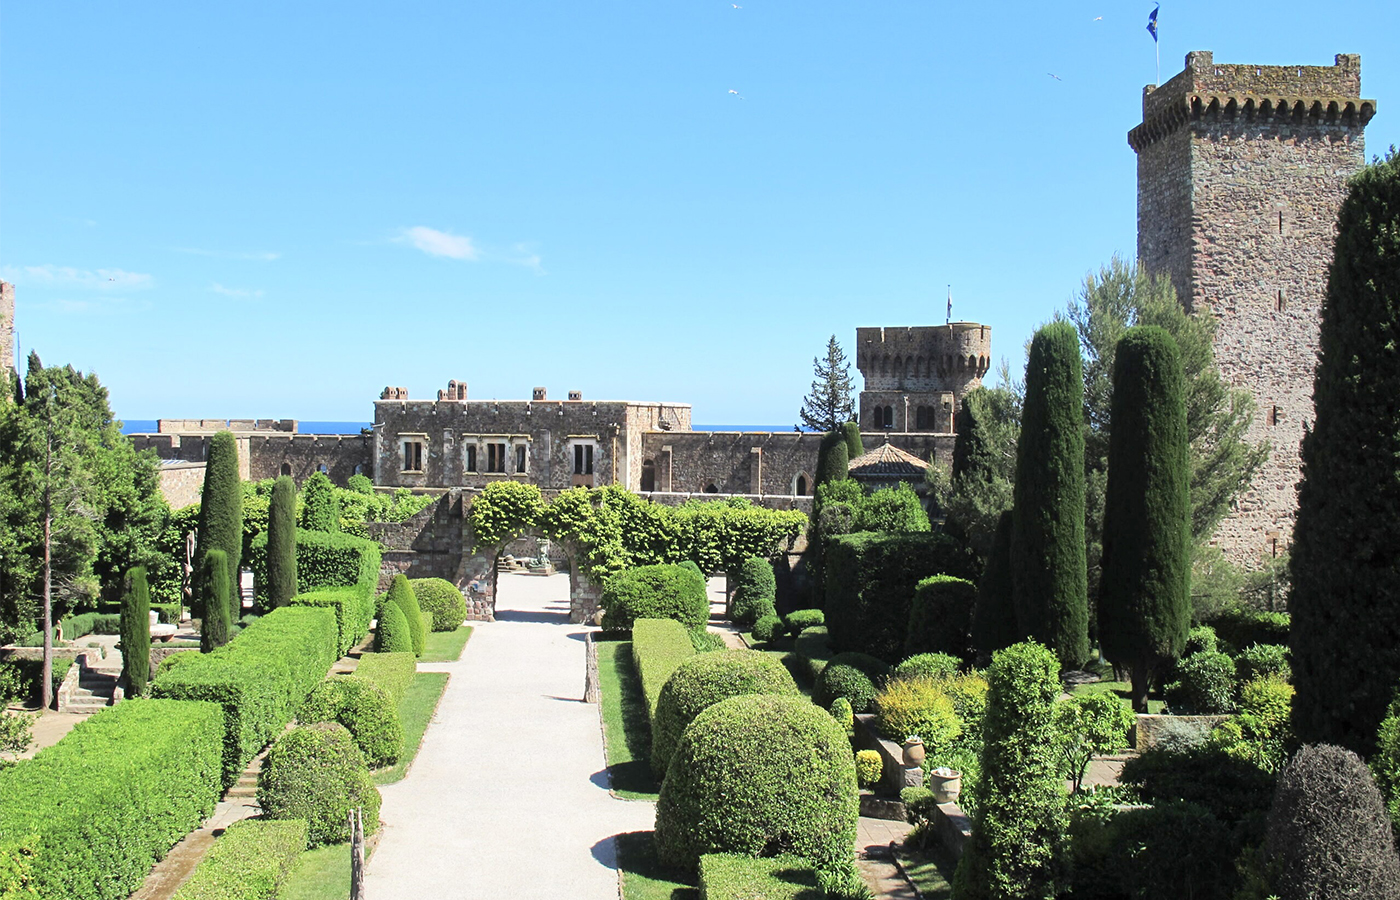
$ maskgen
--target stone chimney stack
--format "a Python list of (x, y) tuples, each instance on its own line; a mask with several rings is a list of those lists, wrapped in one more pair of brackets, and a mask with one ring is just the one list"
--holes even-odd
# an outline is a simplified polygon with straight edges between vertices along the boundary
[(535, 387), (533, 390), (533, 401), (545, 401), (547, 398), (547, 391), (545, 387)]

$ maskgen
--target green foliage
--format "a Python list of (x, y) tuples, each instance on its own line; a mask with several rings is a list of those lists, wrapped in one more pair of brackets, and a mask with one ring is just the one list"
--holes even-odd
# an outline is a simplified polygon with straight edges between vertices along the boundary
[(971, 553), (944, 534), (892, 534), (861, 533), (836, 537), (826, 547), (826, 623), (836, 648), (866, 652), (888, 660), (902, 657), (911, 606), (918, 582), (932, 575), (945, 574), (958, 577), (972, 577), (977, 563)]
[(404, 615), (415, 655), (422, 657), (425, 644), (425, 631), (422, 611), (406, 576), (400, 573), (394, 576), (386, 596), (381, 604), (381, 608), (390, 603), (397, 605)]
[[(945, 514), (945, 530), (966, 540), (979, 559), (986, 559), (990, 553), (998, 522), (1002, 514), (1010, 511), (1013, 499), (1013, 484), (1022, 411), (1020, 399), (1014, 391), (1006, 387), (978, 387), (964, 395), (953, 426), (956, 432), (951, 469), (945, 489), (937, 499)], [(942, 475), (930, 468), (929, 479), (943, 479)]]
[(303, 724), (322, 722), (337, 722), (348, 730), (371, 769), (394, 763), (404, 750), (404, 731), (399, 719), (397, 699), (388, 690), (372, 679), (354, 675), (331, 677), (318, 685), (307, 698), (298, 714), (298, 720)]
[(354, 474), (346, 481), (346, 489), (353, 493), (366, 496), (372, 496), (375, 492), (373, 481), (368, 477), (362, 474)]
[(918, 653), (902, 661), (894, 670), (894, 676), (901, 679), (922, 678), (937, 679), (955, 675), (962, 662), (957, 657), (944, 653)]
[(879, 752), (874, 750), (861, 750), (856, 752), (855, 759), (857, 779), (858, 785), (862, 788), (868, 788), (878, 783), (883, 775), (883, 759)]
[(696, 653), (706, 653), (725, 650), (727, 646), (722, 635), (704, 628), (690, 629), (688, 633)]
[(1179, 714), (1212, 715), (1232, 712), (1235, 708), (1236, 668), (1234, 661), (1224, 653), (1204, 651), (1178, 661), (1175, 672), (1175, 680), (1166, 686), (1165, 693), (1167, 701), (1173, 712)]
[(1055, 727), (1057, 743), (1061, 756), (1061, 773), (1072, 781), (1073, 793), (1079, 794), (1084, 776), (1093, 757), (1097, 755), (1112, 755), (1128, 749), (1127, 731), (1135, 724), (1135, 717), (1120, 702), (1116, 695), (1109, 693), (1083, 693), (1074, 695), (1057, 703), (1055, 709)]
[(807, 628), (826, 625), (823, 611), (819, 609), (799, 609), (791, 612), (784, 617), (785, 626), (789, 635), (796, 638)]
[(989, 659), (994, 652), (1016, 643), (1021, 636), (1012, 599), (1011, 537), (1013, 522), (1012, 513), (1007, 509), (999, 518), (985, 567), (978, 585), (977, 597), (973, 612), (971, 634), (973, 645), (981, 659)]
[(199, 864), (190, 879), (175, 893), (173, 900), (274, 900), (279, 887), (307, 845), (307, 824), (300, 820), (275, 821), (256, 819), (245, 819), (228, 826)]
[(813, 701), (826, 710), (838, 698), (845, 698), (857, 713), (867, 712), (875, 698), (876, 690), (889, 675), (889, 666), (879, 659), (859, 652), (844, 652), (831, 657), (817, 677), (813, 693)]
[(325, 532), (340, 532), (340, 521), (341, 513), (338, 495), (328, 477), (325, 473), (316, 471), (306, 480), (303, 486), (302, 507), (300, 527), (307, 530)]
[(1239, 713), (1215, 728), (1210, 735), (1210, 743), (1226, 755), (1252, 764), (1267, 772), (1277, 772), (1286, 760), (1286, 748), (1292, 737), (1289, 721), (1294, 688), (1278, 676), (1265, 676), (1247, 682), (1240, 690)]
[[(381, 546), (373, 541), (342, 533), (317, 532), (300, 529), (296, 532), (297, 550), (297, 594), (307, 594), (326, 588), (355, 587), (360, 604), (358, 634), (365, 635), (376, 612), (376, 599), (381, 559)], [(265, 608), (271, 604), (265, 590), (268, 582), (266, 564), (268, 539), (265, 533), (254, 538), (250, 545), (249, 564), (254, 573), (259, 598)]]
[(396, 705), (402, 701), (414, 679), (416, 672), (416, 659), (411, 652), (391, 653), (376, 652), (362, 654), (354, 672), (356, 676), (375, 682), (390, 693)]
[(102, 711), (81, 722), (57, 744), (40, 752), (30, 762), (0, 771), (0, 846), (28, 846), (31, 885), (39, 897), (69, 900), (124, 900), (141, 885), (153, 864), (215, 809), (220, 793), (220, 711), (213, 704), (134, 699)]
[(1206, 744), (1177, 750), (1152, 749), (1126, 762), (1120, 776), (1120, 783), (1137, 789), (1143, 802), (1158, 804), (1174, 801), (1194, 803), (1206, 808), (1221, 821), (1231, 826), (1256, 821), (1268, 810), (1274, 786), (1274, 776), (1250, 762), (1228, 756), (1216, 747)]
[(664, 864), (693, 867), (704, 853), (733, 852), (751, 855), (791, 853), (811, 859), (849, 858), (856, 831), (858, 799), (854, 765), (848, 739), (834, 719), (799, 696), (747, 695), (727, 698), (699, 714), (686, 730), (672, 760), (658, 800), (655, 834), (657, 849)]
[(1075, 667), (1089, 658), (1087, 586), (1084, 526), (1085, 481), (1083, 421), (1084, 414), (1083, 381), (1077, 336), (1071, 324), (1062, 320), (1040, 328), (1032, 342), (1027, 365), (1025, 405), (1017, 453), (1011, 544), (1012, 596), (1019, 632), (1051, 647), (1064, 666)]
[(139, 696), (145, 693), (150, 676), (150, 597), (145, 568), (137, 566), (128, 572), (123, 589), (120, 625), (123, 660), (123, 673), (126, 679), (128, 696)]
[(691, 571), (676, 565), (649, 565), (623, 570), (604, 582), (600, 604), (604, 611), (603, 628), (608, 631), (626, 631), (637, 618), (671, 618), (690, 628), (703, 627), (709, 620), (709, 602), (704, 582), (696, 578)]
[(757, 641), (764, 642), (770, 642), (784, 633), (783, 621), (777, 615), (766, 615), (753, 624), (752, 634)]
[(361, 626), (361, 599), (359, 591), (354, 587), (336, 587), (322, 589), (294, 596), (288, 605), (300, 607), (304, 606), (329, 608), (335, 613), (338, 637), (338, 654), (343, 656), (364, 637), (366, 632)]
[(843, 432), (831, 431), (824, 435), (819, 445), (817, 469), (815, 477), (817, 487), (830, 483), (849, 479), (849, 463), (848, 446)]
[[(287, 605), (297, 593), (298, 580), (296, 546), (296, 488), (291, 476), (280, 476), (274, 484), (270, 504), (267, 537), (266, 563), (267, 579), (266, 597), (268, 604), (274, 608)], [(321, 531), (337, 530), (321, 528)]]
[(839, 697), (832, 701), (829, 711), (833, 717), (841, 726), (849, 737), (854, 737), (854, 712), (849, 700), (843, 697)]
[(859, 422), (853, 420), (842, 423), (840, 430), (846, 436), (848, 460), (852, 460), (862, 456), (866, 452), (863, 444)]
[(449, 581), (438, 578), (409, 579), (409, 584), (422, 610), (432, 615), (432, 632), (447, 632), (454, 631), (464, 623), (467, 613), (466, 602), (462, 592)]
[(962, 658), (971, 658), (970, 629), (977, 588), (970, 580), (937, 574), (918, 582), (914, 594), (904, 648), (905, 654), (938, 653), (949, 654)]
[(408, 620), (399, 604), (387, 601), (382, 604), (380, 614), (377, 621), (375, 647), (377, 652), (389, 654), (408, 653), (417, 656), (412, 639), (412, 634)]
[(1288, 649), (1285, 645), (1271, 644), (1254, 644), (1242, 651), (1235, 659), (1239, 678), (1242, 682), (1260, 678), (1275, 677), (1288, 682), (1291, 676), (1291, 668), (1288, 661)]
[(1224, 611), (1210, 622), (1223, 645), (1222, 649), (1228, 652), (1238, 652), (1256, 644), (1275, 645), (1289, 645), (1291, 618), (1288, 613), (1273, 612), (1244, 608)]
[(956, 874), (953, 891), (960, 898), (1054, 898), (1066, 885), (1066, 804), (1056, 758), (1055, 701), (1060, 692), (1059, 663), (1054, 653), (1039, 644), (1021, 643), (995, 653), (990, 670), (978, 806), (970, 837)]
[(1176, 900), (1187, 897), (1199, 900), (1232, 900), (1237, 879), (1233, 867), (1239, 843), (1232, 831), (1203, 806), (1177, 801), (1119, 811), (1106, 803), (1095, 803), (1091, 795), (1089, 803), (1076, 807), (1070, 829), (1075, 852), (1073, 896), (1102, 900), (1130, 897), (1146, 900)]
[(817, 887), (816, 875), (809, 861), (793, 856), (782, 856), (774, 858), (757, 858), (738, 854), (715, 853), (702, 855), (699, 862), (700, 895), (707, 900), (820, 900), (828, 895)]
[[(818, 356), (813, 359), (814, 378), (810, 392), (803, 400), (799, 415), (803, 425), (808, 430), (830, 432), (844, 431), (844, 426), (857, 412), (852, 398), (853, 384), (847, 359), (834, 333), (829, 339), (824, 360)], [(859, 442), (858, 425), (855, 442)]]
[(365, 834), (377, 831), (380, 795), (371, 778), (362, 755), (348, 731), (340, 724), (325, 722), (294, 728), (279, 737), (270, 749), (258, 781), (257, 798), (265, 816), (274, 820), (299, 819), (307, 822), (309, 846), (343, 842), (349, 839), (349, 810), (363, 808)]
[[(204, 572), (203, 559), (211, 550), (223, 550), (228, 570), (229, 585), (237, 592), (243, 543), (243, 489), (239, 476), (239, 464), (236, 441), (232, 433), (225, 431), (213, 435), (208, 446), (204, 484), (202, 489), (194, 568), (196, 572)], [(207, 616), (208, 598), (196, 593), (200, 614)], [(241, 607), (236, 611), (230, 606), (230, 622), (240, 618)]]
[(893, 679), (877, 692), (872, 705), (879, 728), (890, 739), (900, 744), (912, 737), (919, 737), (928, 748), (940, 748), (950, 743), (961, 734), (962, 728), (950, 697), (942, 690), (939, 682), (932, 678)]
[(273, 611), (250, 624), (232, 641), (211, 653), (185, 654), (179, 664), (159, 675), (150, 689), (154, 697), (187, 700), (208, 700), (222, 705), (224, 712), (224, 780), (231, 785), (253, 757), (290, 722), (304, 699), (321, 680), (337, 657), (337, 629), (333, 613), (326, 609), (287, 607)]
[(776, 579), (772, 564), (769, 560), (757, 557), (751, 557), (744, 560), (738, 572), (732, 600), (732, 619), (737, 624), (751, 624), (759, 619), (776, 615), (775, 605), (776, 597)]
[(539, 488), (532, 484), (510, 481), (498, 481), (488, 484), (481, 494), (474, 498), (468, 511), (468, 519), (475, 547), (479, 549), (506, 542), (539, 525), (544, 503)]
[(805, 672), (808, 680), (814, 682), (834, 654), (825, 625), (806, 628), (794, 641), (794, 650), (799, 670)]
[(671, 675), (680, 664), (697, 654), (684, 626), (672, 619), (638, 619), (632, 625), (632, 649), (634, 662), (647, 703), (648, 715), (654, 719), (662, 690)]
[(222, 549), (216, 548), (207, 551), (203, 556), (199, 573), (199, 590), (196, 595), (202, 599), (203, 615), (201, 626), (201, 651), (208, 653), (225, 645), (229, 640), (230, 624), (231, 588), (226, 556)]
[(1180, 352), (1171, 335), (1158, 326), (1139, 326), (1128, 330), (1118, 343), (1115, 356), (1111, 436), (1104, 520), (1102, 575), (1098, 612), (1099, 636), (1103, 652), (1110, 660), (1132, 670), (1134, 709), (1145, 713), (1150, 684), (1183, 650), (1191, 620), (1190, 468), (1185, 397)]
[(664, 778), (671, 759), (686, 727), (704, 710), (727, 698), (748, 694), (781, 694), (801, 696), (792, 677), (777, 659), (767, 654), (749, 650), (729, 650), (694, 656), (681, 662), (666, 681), (660, 692), (653, 721), (651, 757), (652, 770), (657, 778)]
[(1206, 625), (1199, 625), (1189, 630), (1181, 655), (1185, 657), (1201, 652), (1218, 652), (1219, 648), (1217, 635), (1213, 627)]
[(889, 533), (925, 533), (932, 530), (928, 515), (913, 488), (906, 482), (901, 482), (897, 487), (878, 489), (862, 498), (854, 509), (853, 530)]

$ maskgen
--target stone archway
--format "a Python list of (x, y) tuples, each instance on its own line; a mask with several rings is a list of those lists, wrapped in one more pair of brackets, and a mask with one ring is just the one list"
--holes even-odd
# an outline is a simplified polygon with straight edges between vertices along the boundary
[[(502, 542), (479, 548), (473, 553), (464, 552), (455, 582), (463, 594), (467, 604), (469, 620), (490, 622), (495, 620), (498, 585), (498, 562), (502, 552), (508, 544), (522, 537), (545, 537), (539, 530), (532, 529)], [(560, 548), (569, 559), (570, 599), (569, 623), (574, 624), (593, 623), (598, 615), (602, 588), (581, 571), (581, 555), (570, 541), (553, 540), (554, 545)], [(472, 542), (466, 541), (463, 546), (472, 546)]]

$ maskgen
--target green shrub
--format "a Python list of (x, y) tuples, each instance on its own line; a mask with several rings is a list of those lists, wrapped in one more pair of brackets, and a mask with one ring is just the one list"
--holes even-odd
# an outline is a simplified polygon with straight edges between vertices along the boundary
[(751, 624), (762, 618), (776, 616), (776, 579), (771, 561), (757, 557), (749, 557), (741, 564), (734, 590), (732, 602), (732, 619), (737, 624)]
[(838, 654), (830, 659), (817, 677), (813, 693), (813, 701), (825, 709), (829, 709), (833, 701), (840, 697), (847, 699), (856, 713), (863, 713), (869, 710), (879, 684), (889, 675), (889, 667), (881, 660), (863, 653), (848, 652)]
[(945, 574), (960, 577), (975, 577), (976, 561), (969, 550), (945, 534), (891, 534), (863, 533), (839, 536), (829, 541), (825, 546), (826, 623), (835, 649), (864, 652), (888, 660), (902, 657), (910, 610), (917, 584), (931, 575)]
[(788, 614), (784, 619), (788, 634), (794, 638), (798, 637), (805, 629), (825, 625), (825, 619), (823, 611), (819, 609), (798, 609)]
[[(370, 621), (377, 613), (377, 597), (382, 551), (378, 542), (346, 534), (298, 529), (296, 533), (297, 582), (296, 594), (303, 594), (329, 587), (356, 586), (361, 600), (361, 634), (367, 633)], [(268, 533), (262, 531), (250, 543), (248, 564), (255, 574), (255, 588), (259, 602), (265, 608), (271, 605), (267, 593), (268, 578), (266, 566)]]
[(1275, 777), (1252, 763), (1228, 756), (1208, 743), (1192, 748), (1175, 751), (1153, 749), (1127, 761), (1120, 776), (1120, 783), (1135, 787), (1144, 802), (1157, 804), (1178, 800), (1197, 804), (1206, 808), (1221, 821), (1231, 825), (1257, 818), (1268, 810)]
[(830, 709), (830, 713), (850, 738), (854, 736), (854, 712), (849, 700), (839, 697), (832, 702)]
[(220, 796), (221, 714), (214, 704), (133, 699), (103, 710), (80, 723), (57, 744), (39, 752), (32, 761), (0, 771), (0, 847), (24, 844), (33, 852), (27, 860), (36, 897), (70, 900), (124, 900), (143, 883), (152, 865), (214, 810)]
[(705, 628), (696, 628), (688, 631), (693, 647), (697, 653), (706, 653), (725, 650), (728, 646), (720, 633), (712, 632)]
[(131, 569), (124, 578), (120, 621), (121, 645), (123, 660), (123, 673), (127, 682), (127, 692), (129, 696), (139, 696), (145, 693), (150, 677), (150, 650), (151, 638), (149, 613), (150, 609), (150, 597), (145, 568), (139, 566)]
[(632, 649), (634, 662), (647, 704), (649, 714), (654, 720), (661, 691), (675, 669), (683, 662), (693, 656), (696, 652), (685, 627), (673, 619), (637, 619), (632, 626)]
[(337, 631), (333, 613), (323, 609), (290, 607), (275, 610), (246, 627), (235, 639), (213, 653), (179, 655), (190, 657), (158, 677), (151, 687), (152, 696), (176, 699), (215, 701), (223, 707), (225, 732), (224, 763), (225, 784), (231, 785), (253, 757), (291, 721), (306, 696), (320, 683), (337, 656)]
[(970, 633), (972, 614), (977, 592), (976, 585), (969, 580), (942, 575), (938, 575), (921, 580), (916, 587), (911, 607), (904, 649), (906, 655), (925, 653), (942, 653), (968, 659), (972, 656)]
[[(61, 627), (64, 640), (73, 641), (92, 634), (103, 635), (119, 635), (121, 631), (121, 614), (109, 614), (89, 612), (62, 618)], [(38, 632), (41, 638), (43, 632)]]
[(357, 587), (336, 587), (321, 589), (292, 597), (289, 602), (282, 605), (328, 608), (334, 612), (337, 624), (338, 652), (342, 657), (364, 637), (364, 632), (361, 628), (361, 600)]
[(794, 641), (794, 655), (799, 669), (807, 680), (814, 683), (833, 655), (827, 630), (824, 625), (806, 628)]
[(880, 488), (865, 496), (854, 506), (852, 528), (857, 532), (902, 533), (926, 533), (932, 531), (929, 517), (916, 493), (908, 483), (902, 482), (893, 488)]
[(782, 635), (784, 631), (782, 620), (775, 615), (768, 615), (761, 618), (754, 624), (752, 632), (755, 639), (761, 642), (769, 642)]
[(382, 616), (385, 607), (391, 604), (397, 605), (402, 612), (412, 644), (412, 649), (416, 656), (422, 656), (425, 645), (422, 611), (406, 577), (400, 573), (395, 575), (391, 582), (388, 592), (381, 600), (379, 612)]
[(331, 677), (320, 684), (308, 697), (297, 718), (303, 725), (321, 722), (337, 722), (349, 731), (370, 767), (375, 768), (395, 762), (404, 750), (404, 735), (395, 698), (389, 691), (373, 680), (355, 675)]
[(868, 788), (879, 782), (883, 773), (883, 759), (880, 753), (874, 750), (861, 750), (856, 752), (855, 757), (856, 772), (858, 785), (862, 788)]
[(432, 615), (432, 630), (436, 632), (453, 632), (464, 623), (467, 615), (466, 601), (461, 591), (447, 580), (438, 578), (424, 578), (420, 579), (410, 579), (409, 583), (423, 611)]
[(962, 729), (951, 698), (941, 689), (941, 682), (930, 679), (893, 679), (877, 693), (872, 704), (878, 726), (885, 736), (898, 743), (904, 743), (908, 738), (918, 736), (929, 749), (945, 747), (961, 734)]
[(999, 517), (985, 566), (978, 584), (978, 592), (971, 629), (972, 642), (981, 660), (987, 660), (996, 651), (1015, 644), (1021, 637), (1012, 598), (1011, 539), (1013, 521), (1011, 510), (1005, 510)]
[(701, 855), (699, 866), (700, 896), (706, 900), (816, 900), (827, 895), (818, 889), (816, 875), (810, 862), (794, 856), (787, 855), (771, 858), (756, 858), (746, 855), (717, 853)]
[(665, 777), (669, 763), (685, 729), (702, 711), (729, 697), (750, 694), (800, 694), (789, 672), (771, 655), (749, 650), (730, 650), (698, 655), (685, 660), (678, 665), (662, 687), (655, 710), (652, 732), (651, 762), (653, 773), (659, 778)]
[(181, 603), (152, 603), (150, 608), (157, 611), (159, 623), (179, 625), (182, 619), (183, 607)]
[(307, 824), (300, 820), (276, 821), (246, 818), (229, 826), (199, 863), (192, 876), (175, 894), (173, 900), (273, 900), (283, 880), (307, 845)]
[(1209, 625), (1199, 625), (1190, 629), (1182, 654), (1183, 657), (1189, 656), (1202, 652), (1215, 652), (1219, 650), (1217, 634), (1214, 628)]
[(1239, 679), (1244, 682), (1260, 678), (1274, 677), (1287, 681), (1291, 676), (1291, 670), (1288, 660), (1288, 648), (1282, 645), (1270, 644), (1254, 644), (1239, 653), (1235, 660)]
[(791, 853), (811, 859), (849, 858), (856, 833), (858, 798), (854, 764), (848, 740), (833, 718), (800, 696), (748, 695), (727, 698), (698, 715), (686, 730), (671, 762), (657, 805), (655, 840), (662, 863), (693, 868), (704, 853), (733, 852), (750, 855)]
[(416, 674), (416, 659), (411, 652), (391, 653), (363, 653), (353, 673), (357, 676), (375, 682), (388, 691), (396, 704), (402, 701)]
[(1179, 661), (1176, 667), (1176, 679), (1165, 688), (1166, 699), (1174, 713), (1204, 715), (1229, 713), (1235, 709), (1236, 669), (1234, 661), (1224, 654), (1217, 652), (1201, 652)]
[(944, 653), (918, 653), (904, 660), (894, 669), (894, 677), (902, 679), (919, 678), (935, 679), (948, 677), (956, 674), (961, 664), (957, 657)]
[(377, 652), (389, 654), (408, 653), (418, 656), (413, 645), (409, 623), (402, 609), (397, 603), (384, 602), (377, 622), (375, 647)]
[(313, 473), (303, 484), (303, 500), (300, 527), (308, 530), (333, 533), (341, 531), (340, 518), (340, 502), (334, 487), (326, 474), (318, 471)]
[(1269, 612), (1245, 608), (1224, 611), (1210, 622), (1225, 650), (1236, 652), (1254, 644), (1270, 644), (1287, 645), (1289, 641), (1290, 617), (1287, 613)]
[(308, 824), (308, 843), (313, 846), (349, 840), (349, 811), (362, 806), (366, 834), (372, 834), (378, 827), (380, 796), (368, 772), (363, 756), (348, 731), (337, 723), (320, 723), (295, 728), (279, 737), (270, 749), (258, 781), (257, 800), (266, 817), (272, 819), (302, 819)]
[(703, 580), (697, 579), (692, 571), (676, 565), (647, 565), (624, 570), (607, 579), (604, 583), (600, 604), (604, 610), (603, 629), (609, 631), (626, 631), (638, 619), (673, 619), (690, 628), (704, 626), (709, 620), (709, 602)]
[(217, 548), (205, 552), (199, 573), (199, 593), (204, 613), (201, 625), (201, 651), (208, 653), (225, 645), (230, 638), (230, 599), (232, 592), (224, 551)]
[(295, 509), (296, 495), (295, 484), (290, 476), (280, 476), (274, 483), (270, 501), (266, 545), (266, 567), (268, 583), (265, 590), (267, 603), (274, 608), (284, 606), (297, 594), (296, 521)]
[(1289, 720), (1294, 688), (1276, 675), (1251, 680), (1241, 688), (1238, 714), (1215, 728), (1210, 734), (1210, 742), (1228, 756), (1249, 762), (1268, 772), (1278, 772), (1285, 760), (1285, 748), (1291, 738)]
[(849, 449), (845, 434), (835, 430), (824, 435), (819, 444), (817, 470), (815, 474), (816, 487), (831, 482), (849, 479)]
[(1074, 897), (1100, 898), (1130, 897), (1145, 900), (1176, 900), (1188, 897), (1198, 900), (1232, 900), (1237, 882), (1234, 863), (1239, 844), (1232, 832), (1207, 809), (1196, 804), (1172, 801), (1156, 806), (1115, 811), (1110, 807), (1097, 823), (1077, 812), (1071, 828), (1075, 848)]

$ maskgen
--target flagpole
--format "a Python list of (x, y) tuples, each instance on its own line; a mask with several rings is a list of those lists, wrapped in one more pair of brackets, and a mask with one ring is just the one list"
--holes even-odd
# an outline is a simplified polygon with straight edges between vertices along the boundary
[(1160, 43), (1159, 34), (1160, 28), (1158, 28), (1158, 35), (1154, 35), (1154, 45), (1156, 60), (1156, 82), (1157, 86), (1161, 86), (1160, 73)]

